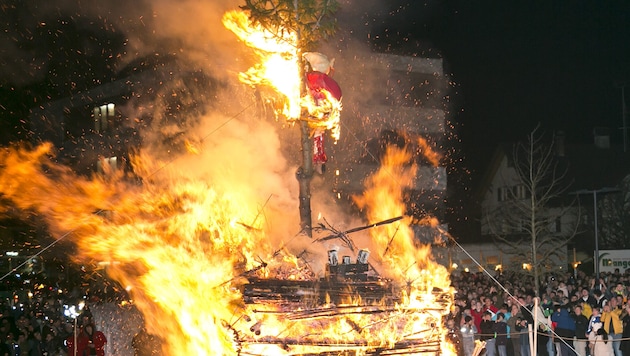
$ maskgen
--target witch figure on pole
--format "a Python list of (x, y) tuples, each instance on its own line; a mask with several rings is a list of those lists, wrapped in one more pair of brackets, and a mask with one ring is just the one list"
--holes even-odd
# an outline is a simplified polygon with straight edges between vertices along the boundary
[(336, 28), (336, 20), (333, 16), (338, 8), (337, 0), (317, 0), (313, 1), (281, 0), (274, 2), (263, 0), (247, 0), (245, 5), (240, 8), (248, 12), (251, 21), (277, 33), (292, 32), (296, 34), (297, 59), (306, 62), (300, 68), (299, 76), (304, 79), (300, 88), (300, 93), (302, 112), (298, 118), (301, 134), (302, 166), (298, 168), (296, 175), (299, 185), (299, 205), (301, 232), (312, 238), (312, 224), (310, 200), (310, 183), (315, 170), (323, 175), (327, 158), (324, 149), (324, 132), (329, 129), (334, 139), (338, 139), (341, 91), (338, 85), (331, 77), (334, 61), (329, 61), (325, 55), (315, 52), (310, 52), (316, 45), (319, 40), (332, 36)]

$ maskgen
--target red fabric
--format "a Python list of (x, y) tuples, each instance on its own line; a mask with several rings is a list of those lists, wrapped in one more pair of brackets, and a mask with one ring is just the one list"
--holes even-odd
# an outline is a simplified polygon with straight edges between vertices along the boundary
[(492, 312), (493, 315), (496, 315), (498, 312), (499, 311), (497, 307), (492, 304), (488, 305), (485, 305), (482, 310), (482, 312), (484, 312), (488, 310)]
[[(107, 340), (105, 336), (102, 332), (98, 331), (93, 332), (92, 340), (97, 356), (105, 356), (104, 350)], [(77, 352), (76, 356), (80, 356), (84, 355), (83, 351), (89, 351), (90, 339), (86, 332), (83, 330), (77, 337)], [(68, 351), (68, 356), (75, 356), (74, 349), (74, 335), (72, 335), (67, 339)], [(86, 352), (86, 356), (90, 353)]]
[(323, 164), (327, 162), (327, 157), (324, 151), (324, 146), (323, 135), (315, 135), (313, 138), (313, 162), (316, 164)]
[(477, 330), (480, 330), (480, 325), (483, 318), (483, 311), (478, 311), (475, 309), (471, 309), (471, 315), (473, 319), (474, 323), (477, 328)]
[(340, 100), (342, 96), (341, 88), (339, 86), (333, 79), (324, 73), (315, 71), (306, 74), (307, 80), (307, 85), (309, 89), (311, 94), (316, 101), (319, 100), (325, 99), (325, 95), (322, 90), (328, 91), (335, 99)]

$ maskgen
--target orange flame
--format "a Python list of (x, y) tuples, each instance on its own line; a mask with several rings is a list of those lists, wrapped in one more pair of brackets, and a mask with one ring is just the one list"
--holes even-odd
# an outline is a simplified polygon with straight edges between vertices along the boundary
[(223, 17), (223, 25), (236, 34), (245, 44), (254, 49), (257, 59), (256, 64), (247, 71), (240, 74), (239, 78), (246, 84), (255, 85), (270, 85), (286, 98), (285, 104), (281, 113), (290, 120), (298, 120), (301, 114), (300, 99), (300, 89), (301, 83), (298, 57), (297, 36), (294, 32), (285, 30), (274, 33), (260, 26), (256, 26), (250, 22), (244, 11), (229, 11)]
[(220, 321), (231, 319), (241, 303), (240, 293), (229, 282), (241, 269), (253, 267), (255, 247), (266, 246), (265, 241), (252, 238), (253, 234), (231, 222), (250, 219), (256, 212), (248, 209), (251, 204), (243, 204), (238, 196), (224, 192), (218, 192), (200, 182), (181, 180), (173, 182), (154, 176), (146, 179), (142, 187), (134, 187), (123, 182), (120, 175), (108, 178), (99, 176), (89, 179), (74, 175), (68, 168), (52, 164), (47, 158), (51, 149), (50, 145), (43, 145), (32, 151), (5, 149), (0, 156), (0, 193), (23, 210), (35, 210), (46, 218), (53, 235), (66, 236), (69, 232), (79, 248), (78, 260), (116, 261), (107, 270), (109, 275), (131, 290), (135, 303), (144, 314), (153, 333), (164, 336), (171, 354), (235, 354), (233, 334)]
[[(405, 303), (409, 306), (440, 309), (445, 301), (436, 299), (432, 292), (435, 289), (451, 292), (449, 273), (445, 267), (435, 262), (432, 257), (430, 245), (422, 245), (415, 240), (413, 232), (410, 226), (410, 217), (398, 222), (378, 227), (370, 230), (372, 240), (380, 247), (378, 256), (381, 264), (388, 267), (384, 272), (389, 277), (395, 280), (403, 282), (407, 285), (408, 298)], [(412, 155), (406, 148), (399, 148), (394, 145), (389, 145), (381, 162), (381, 168), (373, 175), (366, 180), (364, 194), (354, 198), (357, 205), (366, 210), (369, 221), (379, 221), (394, 216), (405, 216), (405, 206), (403, 198), (403, 190), (411, 188), (418, 168), (415, 164), (408, 165), (412, 160)], [(442, 351), (449, 350), (451, 347), (443, 346)], [(435, 315), (437, 321), (440, 317)], [(429, 219), (434, 224), (434, 219)], [(444, 333), (444, 329), (439, 332)]]
[(417, 140), (418, 141), (418, 145), (423, 155), (427, 160), (431, 164), (436, 168), (439, 164), (441, 159), (441, 155), (431, 148), (431, 147), (425, 138), (419, 136)]
[[(218, 191), (204, 182), (175, 175), (178, 170), (165, 167), (144, 155), (134, 157), (134, 170), (143, 177), (143, 186), (126, 184), (121, 173), (85, 179), (75, 175), (67, 168), (49, 162), (50, 145), (43, 145), (32, 151), (11, 148), (3, 150), (0, 159), (0, 193), (20, 209), (37, 212), (45, 217), (54, 236), (69, 235), (79, 248), (78, 260), (109, 261), (108, 274), (129, 289), (136, 305), (145, 315), (150, 332), (164, 336), (168, 354), (209, 354), (236, 355), (238, 349), (261, 355), (292, 355), (312, 353), (327, 344), (326, 350), (355, 350), (358, 354), (380, 347), (395, 347), (404, 341), (429, 339), (435, 335), (442, 335), (441, 317), (450, 309), (450, 299), (434, 291), (439, 288), (447, 294), (451, 293), (446, 269), (432, 261), (429, 247), (416, 244), (407, 220), (372, 229), (372, 255), (382, 273), (397, 282), (394, 292), (403, 296), (395, 306), (368, 303), (356, 295), (336, 305), (331, 304), (308, 307), (308, 294), (301, 308), (287, 310), (280, 304), (244, 304), (241, 288), (245, 271), (253, 271), (258, 278), (283, 275), (286, 280), (309, 280), (315, 277), (301, 259), (287, 249), (271, 246), (263, 225), (255, 218), (259, 211), (238, 190)], [(365, 195), (357, 200), (366, 210), (370, 220), (405, 214), (400, 187), (411, 184), (415, 167), (405, 168), (410, 156), (407, 151), (390, 148), (381, 168), (368, 182)], [(267, 262), (267, 266), (260, 265), (261, 258)], [(442, 353), (450, 349), (443, 344)]]
[[(304, 86), (301, 76), (299, 51), (297, 34), (289, 29), (281, 28), (275, 33), (266, 28), (252, 24), (244, 11), (230, 11), (224, 15), (223, 20), (224, 26), (230, 30), (249, 47), (253, 49), (257, 57), (256, 64), (246, 71), (239, 74), (239, 79), (244, 83), (251, 85), (267, 85), (272, 87), (280, 93), (285, 100), (279, 114), (292, 121), (299, 120), (307, 120), (310, 127), (314, 129), (321, 128), (331, 130), (331, 135), (335, 140), (339, 140), (340, 132), (339, 125), (342, 106), (341, 101), (336, 99), (327, 90), (322, 90), (327, 99), (316, 102), (308, 95), (302, 95), (301, 90)], [(303, 118), (302, 108), (308, 113), (308, 118)]]
[(332, 94), (325, 90), (321, 91), (325, 95), (326, 99), (315, 102), (312, 97), (307, 95), (303, 97), (301, 102), (302, 106), (306, 108), (309, 115), (308, 123), (311, 128), (318, 128), (330, 130), (330, 134), (336, 142), (340, 137), (340, 122), (342, 106), (341, 102), (332, 96)]

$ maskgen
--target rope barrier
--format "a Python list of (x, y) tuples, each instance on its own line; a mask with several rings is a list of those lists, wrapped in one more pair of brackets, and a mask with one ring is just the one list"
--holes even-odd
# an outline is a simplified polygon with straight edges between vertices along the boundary
[[(529, 332), (511, 332), (509, 333), (491, 333), (493, 334), (474, 333), (475, 337), (480, 337), (495, 336), (493, 337), (500, 336), (506, 336), (509, 338), (514, 335), (518, 335), (518, 336), (522, 335), (529, 334)], [(547, 332), (535, 331), (539, 335), (546, 335), (554, 339), (570, 340), (572, 341), (576, 340), (589, 341), (589, 338), (582, 339), (571, 337), (554, 336)], [(614, 341), (623, 341), (630, 340), (630, 337), (626, 338), (616, 338)], [(612, 334), (609, 334), (608, 341), (613, 341), (614, 340), (610, 336)]]
[[(528, 309), (525, 305), (521, 304), (519, 300), (504, 286), (483, 266), (467, 251), (449, 234), (447, 234), (448, 238), (464, 252), (487, 276), (509, 296), (519, 304), (521, 311), (524, 310), (532, 316), (536, 321), (536, 318), (532, 311)], [(565, 340), (560, 340), (574, 352), (578, 353), (573, 347), (573, 346), (568, 344)], [(552, 329), (551, 332), (554, 336), (559, 337)], [(543, 324), (540, 321), (539, 324)]]

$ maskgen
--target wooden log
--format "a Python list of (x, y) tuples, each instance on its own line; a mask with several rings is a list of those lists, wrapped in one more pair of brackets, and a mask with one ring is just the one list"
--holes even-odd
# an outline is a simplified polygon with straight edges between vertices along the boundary
[(403, 216), (392, 218), (375, 223), (359, 227), (354, 228), (338, 233), (333, 234), (320, 238), (314, 241), (317, 242), (326, 241), (332, 239), (337, 238), (343, 235), (360, 231), (372, 228), (386, 224), (392, 223), (396, 221), (401, 220)]

